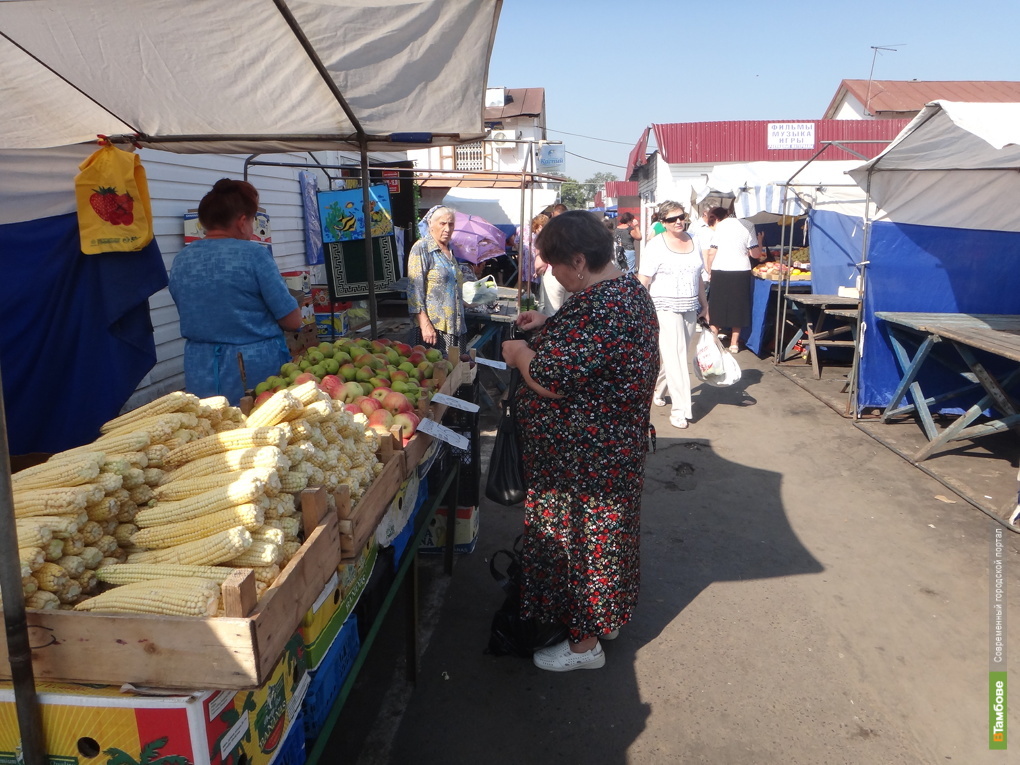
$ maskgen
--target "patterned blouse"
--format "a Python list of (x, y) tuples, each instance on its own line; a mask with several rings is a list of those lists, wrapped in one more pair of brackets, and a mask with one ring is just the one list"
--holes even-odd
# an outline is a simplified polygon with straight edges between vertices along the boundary
[(464, 334), (466, 327), (461, 289), (463, 277), (460, 269), (454, 259), (445, 255), (433, 237), (427, 234), (413, 245), (408, 257), (408, 310), (411, 315), (424, 311), (437, 331), (456, 336)]

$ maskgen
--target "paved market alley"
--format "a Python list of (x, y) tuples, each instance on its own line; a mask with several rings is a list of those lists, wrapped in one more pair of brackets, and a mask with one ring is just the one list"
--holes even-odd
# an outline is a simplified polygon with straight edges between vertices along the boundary
[[(419, 683), (413, 691), (403, 681), (402, 609), (388, 617), (391, 639), (378, 643), (350, 699), (337, 737), (336, 761), (367, 763), (862, 763), (1004, 763), (1008, 753), (988, 751), (989, 588), (994, 521), (963, 502), (948, 505), (935, 496), (953, 497), (947, 489), (895, 455), (746, 351), (738, 357), (746, 372), (740, 385), (759, 403), (742, 407), (740, 391), (702, 387), (695, 391), (695, 423), (685, 432), (668, 426), (668, 409), (654, 409), (659, 451), (649, 457), (643, 508), (642, 591), (636, 617), (606, 649), (605, 669), (558, 674), (541, 672), (526, 660), (484, 654), (491, 618), (503, 597), (488, 571), (489, 554), (511, 544), (521, 528), (522, 510), (484, 503), (476, 552), (458, 557), (453, 578), (444, 578), (437, 558), (422, 563), (423, 653)], [(1003, 529), (1009, 580), (1020, 567), (1018, 535)], [(1020, 590), (1008, 588), (1008, 611), (1020, 615)], [(1016, 701), (1008, 721), (1019, 731)]]

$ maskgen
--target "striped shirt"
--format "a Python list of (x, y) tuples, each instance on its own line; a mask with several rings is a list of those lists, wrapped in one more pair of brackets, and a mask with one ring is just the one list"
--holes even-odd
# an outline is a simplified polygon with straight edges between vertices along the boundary
[(700, 310), (699, 291), (703, 263), (701, 250), (696, 240), (691, 239), (692, 251), (688, 253), (678, 253), (667, 247), (666, 234), (655, 237), (645, 245), (638, 273), (652, 280), (648, 290), (657, 311), (680, 313)]

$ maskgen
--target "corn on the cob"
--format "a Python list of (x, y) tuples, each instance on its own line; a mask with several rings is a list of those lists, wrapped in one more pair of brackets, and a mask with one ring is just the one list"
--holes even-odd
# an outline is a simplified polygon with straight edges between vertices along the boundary
[(333, 408), (329, 403), (319, 400), (311, 403), (304, 407), (300, 416), (307, 422), (314, 424), (327, 420), (333, 414)]
[[(23, 595), (26, 597), (38, 591), (38, 584), (31, 575), (22, 578), (22, 587)], [(2, 607), (2, 599), (0, 599), (0, 607)]]
[(16, 530), (19, 548), (41, 548), (48, 544), (53, 538), (52, 530), (46, 526), (23, 524), (19, 521), (16, 521)]
[(290, 393), (300, 400), (302, 404), (306, 406), (311, 403), (317, 400), (319, 391), (318, 384), (313, 380), (309, 380), (301, 384), (293, 386), (288, 389)]
[(121, 547), (129, 546), (132, 544), (131, 540), (131, 536), (138, 531), (138, 527), (131, 523), (122, 523), (117, 526), (112, 535)]
[(90, 594), (94, 592), (98, 585), (98, 580), (95, 571), (93, 570), (86, 569), (78, 579), (83, 594)]
[(133, 467), (123, 473), (123, 484), (122, 488), (127, 489), (129, 492), (136, 488), (144, 485), (144, 472), (142, 469)]
[(273, 565), (252, 567), (256, 580), (260, 584), (271, 585), (281, 573), (281, 569), (278, 565), (274, 564)]
[(14, 492), (48, 488), (78, 486), (95, 480), (98, 475), (105, 456), (100, 450), (90, 450), (73, 455), (58, 453), (46, 462), (15, 473), (11, 477), (12, 488)]
[(68, 580), (68, 575), (60, 566), (53, 562), (46, 562), (37, 570), (32, 574), (41, 589), (50, 592), (55, 592), (63, 586)]
[(266, 467), (281, 470), (289, 469), (290, 464), (278, 447), (259, 447), (248, 449), (240, 449), (213, 455), (193, 461), (165, 475), (164, 483), (206, 476), (218, 473)]
[(215, 616), (219, 607), (220, 587), (216, 582), (203, 579), (176, 578), (172, 579), (160, 579), (123, 585), (81, 602), (75, 606), (75, 610), (129, 613), (143, 613), (188, 616)]
[(27, 566), (30, 574), (39, 569), (45, 562), (45, 558), (42, 549), (38, 548), (27, 548), (19, 547), (18, 553), (20, 562), (23, 566)]
[(145, 418), (126, 426), (109, 431), (105, 437), (113, 437), (130, 433), (147, 433), (150, 443), (165, 443), (172, 435), (176, 431), (182, 428), (195, 428), (198, 423), (197, 415), (193, 412), (175, 412)]
[(100, 567), (94, 572), (99, 581), (116, 585), (170, 578), (200, 578), (222, 584), (234, 569), (226, 566), (166, 564), (125, 563)]
[(264, 525), (252, 531), (253, 540), (260, 540), (273, 543), (279, 546), (286, 542), (286, 537), (282, 529)]
[(219, 419), (227, 415), (230, 408), (229, 400), (224, 396), (212, 396), (200, 400), (197, 412), (200, 416), (215, 420)]
[(115, 517), (118, 522), (123, 523), (129, 523), (133, 521), (140, 508), (135, 503), (128, 501), (121, 503), (119, 511)]
[(195, 541), (164, 549), (134, 553), (128, 556), (127, 563), (168, 563), (213, 565), (234, 559), (246, 550), (253, 544), (250, 532), (242, 527), (238, 526)]
[(87, 569), (96, 569), (100, 564), (104, 557), (101, 551), (93, 545), (85, 547), (79, 555), (82, 559)]
[(166, 472), (162, 469), (157, 467), (148, 467), (143, 470), (144, 480), (145, 483), (148, 487), (153, 488), (157, 486), (162, 482)]
[(279, 479), (274, 468), (256, 468), (248, 470), (231, 471), (227, 472), (167, 483), (157, 487), (153, 491), (155, 498), (160, 501), (175, 501), (189, 498), (216, 488), (232, 484), (239, 481), (254, 480), (263, 482), (268, 490), (269, 484), (274, 483), (279, 487)]
[(215, 488), (201, 494), (174, 502), (164, 502), (142, 509), (136, 514), (133, 522), (141, 528), (194, 519), (219, 510), (255, 501), (262, 496), (262, 486), (257, 480), (246, 480), (226, 486)]
[(125, 453), (143, 451), (150, 443), (149, 433), (143, 432), (129, 433), (105, 435), (90, 444), (59, 453), (68, 457), (73, 457), (92, 452), (102, 452), (107, 455), (120, 455)]
[(146, 456), (148, 468), (163, 468), (163, 460), (170, 450), (165, 444), (152, 444), (142, 452)]
[(82, 588), (79, 582), (71, 579), (55, 592), (61, 603), (69, 604), (74, 603), (80, 599), (82, 595)]
[(99, 430), (104, 434), (149, 417), (183, 411), (197, 411), (200, 405), (200, 399), (192, 394), (179, 391), (174, 391), (115, 418), (103, 425)]
[(151, 487), (144, 483), (131, 489), (130, 488), (131, 501), (140, 506), (147, 504), (153, 497), (153, 492)]
[[(79, 555), (83, 551), (85, 546), (84, 540), (80, 532), (69, 535), (63, 540), (62, 553), (64, 556), (71, 555)], [(100, 541), (103, 540), (101, 536)]]
[(103, 498), (103, 490), (94, 484), (88, 484), (80, 486), (63, 488), (35, 489), (13, 492), (15, 516), (19, 518), (42, 515), (64, 514), (84, 510), (90, 501), (97, 501)]
[(36, 610), (43, 610), (56, 609), (60, 604), (59, 598), (54, 593), (40, 589), (25, 597), (25, 607)]
[(111, 497), (105, 497), (97, 503), (90, 504), (86, 508), (87, 517), (93, 521), (104, 521), (116, 516), (120, 510), (120, 505), (118, 501)]
[(250, 531), (260, 528), (264, 520), (263, 511), (254, 504), (242, 504), (183, 521), (142, 528), (131, 536), (131, 542), (142, 549), (160, 549), (175, 546), (205, 538), (212, 534), (241, 525)]
[(300, 400), (287, 390), (280, 390), (275, 393), (258, 408), (247, 417), (247, 427), (252, 428), (276, 425), (280, 422), (294, 418), (304, 407)]
[(278, 545), (260, 540), (253, 540), (251, 545), (241, 554), (230, 559), (230, 565), (236, 567), (252, 567), (267, 566), (277, 564), (282, 560), (282, 551)]
[(104, 534), (104, 530), (102, 526), (95, 521), (90, 520), (79, 528), (79, 533), (81, 534), (83, 543), (87, 546), (92, 545), (100, 539)]
[(79, 556), (63, 556), (54, 563), (64, 569), (71, 579), (78, 579), (86, 569), (83, 559)]
[(97, 477), (95, 483), (103, 488), (104, 494), (110, 494), (123, 486), (123, 476), (119, 473), (105, 470), (109, 463), (107, 463)]
[(298, 471), (291, 471), (289, 470), (280, 474), (282, 491), (288, 493), (297, 493), (307, 488), (309, 479), (308, 474)]
[(301, 542), (294, 540), (286, 540), (281, 548), (283, 557), (282, 564), (288, 561), (301, 549)]
[(94, 545), (104, 556), (110, 556), (115, 554), (119, 546), (115, 537), (107, 535), (102, 536)]
[(283, 517), (266, 521), (264, 525), (273, 527), (282, 530), (285, 536), (285, 541), (296, 539), (300, 536), (301, 528), (301, 523), (299, 518), (293, 517)]
[(286, 446), (286, 437), (282, 429), (270, 427), (249, 428), (251, 427), (212, 434), (189, 443), (171, 452), (164, 460), (164, 464), (171, 467), (176, 467), (204, 457), (238, 449), (268, 446), (282, 448)]
[(41, 548), (46, 561), (51, 562), (55, 561), (63, 556), (63, 539), (53, 539), (42, 548)]

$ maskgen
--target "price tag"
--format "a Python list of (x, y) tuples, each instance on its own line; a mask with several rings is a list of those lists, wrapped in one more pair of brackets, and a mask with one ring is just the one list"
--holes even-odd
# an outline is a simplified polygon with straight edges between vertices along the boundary
[(437, 423), (430, 419), (423, 419), (418, 426), (418, 431), (424, 432), (457, 448), (463, 450), (467, 450), (470, 444), (468, 439), (447, 427)]
[(480, 405), (469, 402), (441, 393), (436, 393), (431, 397), (431, 402), (438, 403), (454, 408), (471, 413), (477, 413), (480, 409)]
[(507, 369), (506, 363), (502, 361), (496, 361), (487, 359), (476, 355), (474, 361), (479, 364), (494, 368), (503, 370)]

